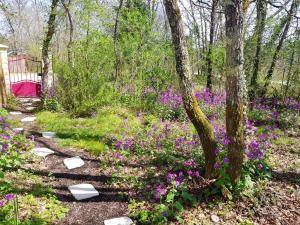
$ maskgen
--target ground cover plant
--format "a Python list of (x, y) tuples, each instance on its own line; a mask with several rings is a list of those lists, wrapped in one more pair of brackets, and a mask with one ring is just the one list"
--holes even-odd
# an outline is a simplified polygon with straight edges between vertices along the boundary
[(1, 152), (0, 159), (0, 181), (1, 185), (0, 190), (0, 224), (47, 224), (56, 222), (62, 219), (67, 211), (55, 197), (52, 192), (52, 188), (44, 184), (44, 180), (33, 172), (31, 171), (32, 167), (37, 166), (37, 162), (30, 150), (33, 148), (34, 144), (32, 140), (25, 137), (23, 133), (13, 131), (12, 127), (7, 118), (8, 113), (2, 109), (0, 117)]
[[(91, 119), (84, 118), (80, 119), (71, 117), (63, 113), (50, 114), (49, 112), (40, 112), (38, 121), (40, 125), (57, 132), (61, 140), (61, 144), (75, 146), (82, 148), (78, 143), (85, 141), (87, 135), (73, 135), (75, 124), (81, 124), (76, 132), (90, 132), (95, 135), (91, 145), (85, 144), (84, 148), (93, 153), (96, 145), (100, 143), (104, 146), (97, 154), (101, 162), (100, 169), (104, 174), (112, 175), (113, 179), (110, 183), (112, 187), (129, 190), (120, 194), (129, 201), (130, 215), (142, 224), (191, 223), (191, 221), (199, 222), (203, 219), (210, 223), (210, 215), (216, 214), (227, 224), (248, 222), (250, 224), (255, 222), (262, 221), (260, 217), (256, 218), (250, 209), (237, 219), (232, 218), (232, 214), (239, 214), (233, 208), (240, 205), (260, 205), (256, 201), (266, 195), (274, 176), (273, 171), (281, 167), (277, 162), (279, 149), (290, 143), (294, 150), (287, 153), (290, 167), (281, 171), (290, 172), (296, 170), (297, 160), (289, 158), (299, 154), (294, 136), (299, 130), (299, 123), (295, 123), (285, 130), (286, 121), (281, 119), (281, 108), (285, 107), (290, 110), (282, 112), (291, 118), (299, 118), (299, 107), (297, 102), (290, 101), (285, 103), (266, 100), (255, 104), (254, 108), (248, 119), (246, 131), (248, 135), (247, 144), (246, 161), (243, 167), (241, 182), (235, 188), (231, 185), (226, 170), (228, 164), (227, 149), (228, 141), (223, 121), (225, 106), (225, 95), (221, 93), (211, 93), (205, 89), (196, 90), (195, 96), (200, 104), (205, 103), (205, 113), (209, 114), (209, 119), (214, 126), (214, 131), (218, 144), (215, 150), (217, 161), (214, 166), (220, 173), (219, 177), (213, 182), (204, 178), (204, 158), (201, 150), (201, 145), (194, 127), (190, 124), (184, 111), (180, 94), (170, 86), (161, 96), (159, 105), (163, 110), (156, 115), (152, 115), (126, 110), (124, 115), (123, 110), (105, 109), (105, 113), (101, 110)], [(299, 185), (299, 180), (297, 176), (290, 187), (292, 195), (296, 195), (296, 190)], [(217, 206), (217, 211), (208, 211), (208, 215), (205, 215), (205, 207), (212, 207)], [(190, 219), (194, 213), (201, 215), (194, 219)], [(70, 142), (66, 141), (71, 136), (77, 137)], [(263, 117), (258, 117), (254, 112), (259, 112)], [(119, 123), (115, 124), (113, 118), (117, 118)], [(72, 124), (70, 128), (66, 127), (68, 123)], [(103, 127), (107, 128), (103, 134), (102, 131)], [(279, 188), (277, 183), (274, 188)], [(162, 112), (164, 116), (159, 118)], [(286, 217), (281, 221), (286, 221)], [(98, 118), (106, 118), (102, 120)]]

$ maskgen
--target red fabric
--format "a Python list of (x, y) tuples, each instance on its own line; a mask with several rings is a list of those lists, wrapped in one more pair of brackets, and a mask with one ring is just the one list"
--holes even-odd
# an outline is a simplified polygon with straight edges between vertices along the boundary
[(14, 95), (18, 97), (40, 97), (41, 95), (41, 84), (36, 82), (30, 81), (20, 81), (22, 82), (13, 83), (11, 86), (11, 90)]

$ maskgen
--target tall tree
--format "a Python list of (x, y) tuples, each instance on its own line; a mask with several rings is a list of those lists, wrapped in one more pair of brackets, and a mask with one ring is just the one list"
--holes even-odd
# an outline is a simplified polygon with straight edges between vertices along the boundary
[(255, 37), (256, 41), (256, 49), (254, 61), (253, 66), (253, 73), (251, 79), (250, 85), (251, 89), (249, 93), (250, 101), (251, 102), (254, 100), (255, 96), (255, 90), (257, 87), (257, 81), (259, 70), (260, 61), (261, 57), (261, 53), (262, 41), (265, 25), (267, 6), (267, 4), (265, 0), (257, 0), (256, 5), (257, 18), (256, 19)]
[(114, 28), (114, 32), (113, 36), (114, 44), (115, 62), (115, 78), (118, 78), (120, 71), (121, 58), (120, 53), (121, 55), (120, 50), (118, 44), (118, 32), (119, 18), (120, 12), (122, 8), (123, 4), (123, 0), (119, 0), (119, 5), (117, 9), (115, 21)]
[(7, 102), (7, 97), (5, 81), (4, 72), (3, 73), (2, 62), (0, 58), (0, 108), (2, 108), (6, 106)]
[(211, 13), (210, 20), (210, 27), (209, 42), (207, 58), (207, 87), (211, 92), (212, 88), (212, 52), (214, 40), (215, 24), (216, 10), (218, 2), (218, 0), (213, 0), (212, 3)]
[[(298, 39), (299, 41), (300, 32), (299, 28), (298, 30), (299, 24), (298, 19), (297, 22), (295, 34), (295, 38), (294, 42), (292, 46), (292, 51), (289, 64), (287, 76), (286, 84), (284, 92), (284, 98), (286, 98), (291, 81), (293, 72), (292, 73), (292, 68), (294, 64), (295, 58), (295, 54), (297, 49), (299, 52), (299, 49), (300, 45)], [(297, 47), (297, 43), (298, 45), (299, 47)], [(299, 59), (297, 60), (299, 61)], [(299, 66), (299, 62), (298, 63)]]
[(265, 81), (263, 95), (265, 94), (270, 83), (271, 79), (273, 75), (274, 69), (276, 65), (276, 63), (278, 59), (279, 53), (283, 45), (285, 39), (288, 33), (293, 16), (294, 17), (297, 10), (299, 4), (299, 0), (293, 0), (289, 11), (288, 14), (284, 29), (282, 33), (278, 44), (274, 53), (270, 67), (265, 78)]
[(43, 41), (42, 50), (42, 58), (44, 66), (43, 67), (42, 81), (43, 87), (43, 93), (44, 97), (48, 95), (48, 86), (49, 68), (50, 64), (49, 53), (49, 49), (52, 38), (55, 32), (55, 23), (57, 12), (57, 8), (59, 1), (60, 0), (52, 0), (50, 13), (49, 16), (47, 24), (48, 26), (47, 31), (45, 37)]
[(216, 157), (214, 153), (216, 146), (216, 142), (214, 136), (213, 129), (207, 118), (200, 108), (196, 99), (194, 96), (190, 67), (186, 39), (184, 34), (182, 18), (178, 4), (176, 0), (164, 0), (165, 7), (171, 29), (173, 43), (175, 51), (176, 67), (177, 73), (179, 77), (184, 106), (188, 116), (195, 127), (197, 131), (200, 138), (204, 153), (205, 157), (206, 167), (206, 171), (205, 176), (209, 178), (214, 177), (215, 173), (214, 165), (216, 161)]
[(69, 23), (69, 40), (67, 46), (68, 59), (69, 63), (72, 63), (72, 54), (71, 50), (73, 42), (74, 25), (73, 22), (72, 15), (70, 9), (71, 4), (71, 0), (70, 0), (67, 2), (64, 1), (66, 0), (61, 0), (61, 2), (67, 15)]
[(0, 1), (0, 9), (3, 13), (3, 15), (5, 18), (8, 24), (10, 32), (12, 36), (12, 44), (14, 49), (17, 49), (17, 37), (13, 22), (14, 17), (14, 13), (10, 12), (11, 10), (7, 4), (5, 4), (5, 1), (1, 0)]
[(245, 146), (245, 128), (246, 84), (243, 66), (244, 62), (243, 49), (243, 5), (241, 0), (229, 0), (225, 2), (225, 16), (226, 20), (225, 24), (226, 30), (226, 60), (225, 65), (226, 85), (226, 127), (227, 135), (229, 140), (228, 151), (229, 164), (228, 173), (233, 184), (235, 184), (239, 181), (242, 169)]

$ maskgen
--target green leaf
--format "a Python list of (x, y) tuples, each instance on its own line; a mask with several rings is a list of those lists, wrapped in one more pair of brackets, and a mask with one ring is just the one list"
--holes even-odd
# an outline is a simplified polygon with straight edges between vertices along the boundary
[(166, 201), (167, 202), (169, 203), (174, 201), (175, 195), (175, 193), (173, 192), (169, 192), (167, 196)]
[(183, 219), (179, 216), (177, 216), (175, 217), (177, 221), (181, 223), (182, 221), (183, 223)]
[(176, 201), (174, 205), (174, 206), (179, 212), (183, 210), (183, 205), (178, 201)]
[(184, 200), (187, 200), (192, 201), (193, 197), (187, 192), (183, 191), (185, 192), (182, 192), (182, 196)]

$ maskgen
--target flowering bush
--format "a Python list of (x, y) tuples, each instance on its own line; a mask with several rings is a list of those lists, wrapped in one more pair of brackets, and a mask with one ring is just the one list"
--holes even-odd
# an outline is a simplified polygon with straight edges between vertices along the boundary
[(202, 89), (204, 90), (199, 90), (195, 91), (195, 97), (198, 101), (201, 108), (204, 112), (209, 118), (219, 118), (223, 116), (225, 108), (226, 96), (224, 92), (221, 92), (217, 91), (211, 92), (207, 89)]
[(182, 98), (180, 94), (176, 93), (174, 89), (171, 87), (170, 87), (160, 95), (160, 103), (161, 107), (160, 112), (160, 117), (164, 119), (170, 120), (174, 120), (178, 119), (180, 120), (184, 120), (186, 116), (185, 111), (183, 107)]
[[(222, 116), (224, 112), (225, 106), (226, 97), (224, 93), (215, 91), (216, 92), (211, 92), (207, 89), (202, 89), (204, 90), (199, 90), (195, 91), (195, 97), (199, 103), (200, 107), (208, 117), (218, 118)], [(162, 107), (160, 115), (163, 119), (167, 119), (172, 120), (176, 119), (183, 120), (187, 120), (187, 116), (183, 107), (183, 101), (181, 95), (175, 92), (174, 88), (170, 87), (164, 92), (163, 92), (160, 98), (160, 103)]]

